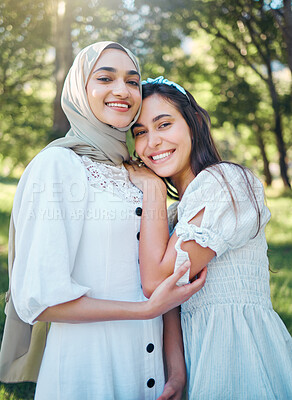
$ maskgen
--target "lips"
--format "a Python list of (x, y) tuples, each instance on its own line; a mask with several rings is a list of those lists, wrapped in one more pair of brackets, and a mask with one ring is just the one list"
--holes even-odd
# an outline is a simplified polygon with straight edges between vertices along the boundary
[(106, 102), (106, 106), (107, 106), (116, 110), (122, 111), (126, 111), (130, 109), (131, 105), (129, 103), (125, 102), (119, 102), (115, 101), (117, 102)]
[(150, 159), (155, 162), (156, 161), (164, 160), (168, 158), (168, 157), (172, 155), (175, 150), (176, 149), (171, 149), (173, 150), (166, 151), (162, 151), (158, 153), (154, 153), (148, 157), (150, 158)]

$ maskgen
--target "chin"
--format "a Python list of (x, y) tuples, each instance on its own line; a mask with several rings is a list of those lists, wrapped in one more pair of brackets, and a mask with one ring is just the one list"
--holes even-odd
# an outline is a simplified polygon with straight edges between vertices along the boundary
[(131, 118), (130, 118), (126, 120), (122, 120), (122, 122), (120, 118), (116, 120), (116, 121), (112, 126), (116, 127), (117, 128), (124, 128), (130, 125), (134, 118), (135, 117)]
[(118, 124), (113, 124), (112, 126), (115, 128), (124, 128), (130, 124), (128, 123), (120, 124), (122, 123)]
[(156, 175), (157, 175), (162, 178), (167, 178), (171, 176), (172, 174), (168, 171), (163, 171), (162, 169), (158, 168), (156, 168), (151, 165), (151, 166), (148, 167), (156, 173)]
[(107, 124), (115, 128), (123, 128), (127, 127), (130, 123), (132, 121), (121, 122), (120, 120), (118, 121), (113, 121), (110, 123)]

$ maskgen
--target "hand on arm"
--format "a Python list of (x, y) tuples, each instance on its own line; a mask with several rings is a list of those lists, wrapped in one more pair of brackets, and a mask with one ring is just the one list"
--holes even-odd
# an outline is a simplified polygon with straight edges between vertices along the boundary
[(202, 288), (205, 282), (206, 276), (206, 270), (201, 274), (200, 278), (189, 285), (178, 287), (175, 283), (187, 272), (190, 263), (186, 263), (160, 285), (156, 289), (148, 301), (140, 302), (131, 302), (104, 300), (96, 299), (83, 296), (75, 300), (49, 307), (39, 315), (35, 320), (40, 321), (78, 323), (117, 320), (130, 320), (149, 319), (154, 318), (176, 307), (190, 298), (196, 292)]
[[(140, 253), (140, 268), (143, 290), (146, 297), (150, 296), (158, 285), (173, 272), (177, 254), (175, 249), (175, 245), (178, 239), (175, 231), (170, 239), (169, 237), (166, 200), (167, 198), (166, 188), (162, 180), (147, 168), (137, 168), (131, 165), (127, 167), (131, 181), (143, 191), (143, 211), (141, 219), (140, 238), (139, 255)], [(182, 249), (188, 252), (191, 263), (190, 278), (194, 278), (210, 261), (215, 256), (215, 252), (209, 248), (204, 248), (198, 244), (193, 240), (182, 243)], [(189, 223), (200, 226), (204, 210), (201, 210)]]

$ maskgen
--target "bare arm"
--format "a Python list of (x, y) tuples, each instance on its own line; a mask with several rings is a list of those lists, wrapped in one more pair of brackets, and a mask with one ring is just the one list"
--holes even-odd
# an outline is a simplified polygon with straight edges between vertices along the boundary
[(183, 344), (180, 320), (179, 312), (179, 308), (175, 308), (163, 316), (164, 322), (164, 349), (166, 361), (167, 373), (167, 381), (163, 392), (158, 400), (165, 400), (169, 399), (176, 400), (180, 400), (182, 396), (183, 391), (186, 381), (186, 369), (185, 365)]
[[(149, 297), (155, 288), (165, 279), (172, 274), (176, 258), (176, 254), (175, 245), (178, 239), (176, 232), (169, 239), (166, 198), (167, 198), (166, 188), (162, 180), (146, 168), (139, 168), (135, 170), (131, 165), (128, 169), (132, 182), (143, 190), (143, 210), (141, 222), (139, 251), (140, 255), (140, 266), (141, 276), (144, 294)], [(182, 249), (188, 252), (191, 263), (190, 278), (194, 278), (215, 255), (215, 252), (209, 248), (204, 248), (198, 244), (193, 240), (182, 243)], [(202, 210), (189, 222), (200, 226), (204, 210)]]
[(63, 322), (72, 323), (78, 323), (102, 321), (119, 320), (148, 319), (150, 314), (147, 306), (147, 302), (128, 302), (104, 300), (96, 299), (84, 296), (75, 300), (49, 307), (40, 314), (37, 318), (38, 321)]
[(75, 300), (47, 308), (35, 320), (40, 321), (78, 323), (116, 320), (130, 320), (149, 319), (154, 318), (176, 307), (187, 300), (203, 286), (205, 282), (206, 274), (202, 274), (201, 278), (190, 285), (179, 287), (175, 284), (184, 274), (189, 269), (189, 263), (185, 263), (182, 267), (160, 285), (156, 289), (148, 301), (140, 302), (129, 302), (105, 300), (95, 299), (83, 296)]

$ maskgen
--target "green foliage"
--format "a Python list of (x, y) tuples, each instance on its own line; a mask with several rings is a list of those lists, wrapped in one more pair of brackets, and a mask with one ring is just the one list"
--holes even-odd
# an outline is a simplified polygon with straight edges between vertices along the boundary
[(56, 21), (60, 0), (45, 2), (41, 0), (9, 0), (0, 5), (0, 42), (2, 50), (0, 56), (0, 123), (0, 160), (10, 158), (10, 170), (17, 163), (25, 165), (36, 152), (52, 137), (53, 115), (53, 99), (55, 90), (54, 67), (54, 46), (57, 39), (59, 48), (72, 46), (74, 54), (81, 48), (95, 41), (104, 40), (119, 41), (133, 50), (139, 57), (144, 77), (163, 74), (181, 84), (193, 93), (201, 105), (209, 111), (223, 156), (258, 168), (260, 173), (263, 169), (257, 134), (263, 135), (268, 158), (276, 162), (276, 143), (272, 135), (273, 125), (271, 103), (267, 87), (261, 77), (266, 78), (266, 71), (263, 67), (266, 54), (278, 61), (278, 71), (275, 77), (285, 129), (284, 140), (291, 147), (292, 136), (288, 128), (291, 123), (290, 94), (289, 76), (282, 73), (280, 62), (285, 64), (287, 56), (282, 34), (269, 7), (261, 8), (261, 2), (251, 0), (244, 2), (206, 0), (199, 2), (192, 0), (155, 1), (99, 0), (66, 0), (64, 4), (70, 16), (71, 37), (56, 37)]
[(292, 217), (291, 213), (292, 201), (291, 191), (289, 190), (280, 194), (269, 189), (268, 194), (267, 204), (271, 211), (272, 217), (266, 229), (266, 233), (269, 244), (269, 249), (268, 253), (270, 262), (271, 275), (271, 293), (273, 305), (275, 309), (280, 315), (292, 335), (292, 276), (291, 272), (292, 258)]
[(33, 2), (27, 0), (11, 1), (0, 4), (0, 43), (1, 47), (0, 58), (0, 129), (1, 151), (2, 157), (10, 157), (13, 165), (26, 163), (32, 155), (32, 149), (39, 148), (44, 142), (45, 133), (51, 124), (49, 99), (42, 99), (39, 93), (42, 89), (44, 80), (48, 78), (52, 71), (52, 64), (48, 60), (48, 43), (46, 39), (48, 35), (49, 27), (43, 2), (38, 0)]

